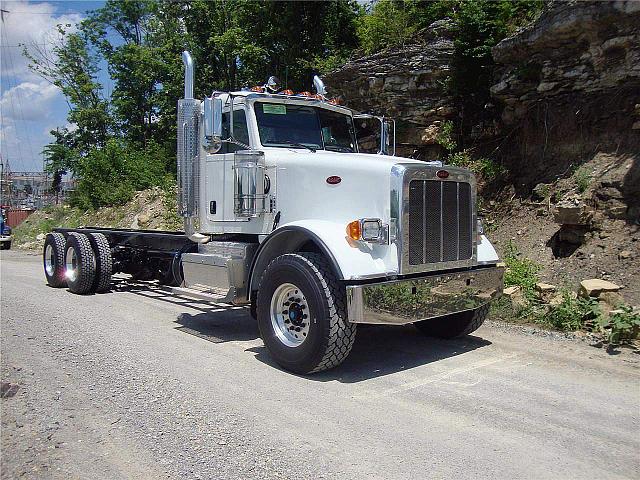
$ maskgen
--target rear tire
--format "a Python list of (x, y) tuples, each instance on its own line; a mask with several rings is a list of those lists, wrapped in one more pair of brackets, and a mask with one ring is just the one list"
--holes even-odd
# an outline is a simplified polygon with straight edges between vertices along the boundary
[(43, 262), (45, 275), (48, 285), (55, 288), (67, 287), (67, 281), (65, 275), (65, 265), (64, 261), (65, 243), (65, 237), (60, 233), (48, 233), (46, 236), (43, 251)]
[(91, 233), (87, 235), (90, 242), (95, 256), (96, 268), (94, 283), (92, 287), (92, 290), (98, 293), (104, 293), (109, 291), (111, 286), (111, 279), (113, 267), (112, 262), (111, 249), (108, 241), (105, 235), (101, 233)]
[(65, 249), (65, 265), (68, 289), (72, 292), (78, 294), (85, 294), (91, 292), (96, 278), (96, 261), (91, 244), (87, 236), (83, 234), (75, 232), (68, 233)]
[(355, 339), (356, 325), (347, 321), (345, 291), (323, 256), (315, 253), (282, 254), (270, 263), (262, 276), (257, 297), (257, 320), (262, 339), (275, 361), (284, 368), (295, 373), (306, 374), (328, 370), (342, 363), (351, 350)]
[(477, 309), (456, 313), (437, 318), (413, 323), (417, 329), (426, 336), (448, 339), (464, 336), (476, 331), (484, 322), (489, 312), (490, 305), (487, 304)]

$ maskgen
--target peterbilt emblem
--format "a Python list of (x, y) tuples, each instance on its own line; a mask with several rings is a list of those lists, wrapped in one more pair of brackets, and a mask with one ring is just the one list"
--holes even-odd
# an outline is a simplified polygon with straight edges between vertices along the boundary
[(445, 170), (440, 170), (436, 172), (436, 176), (441, 179), (445, 179), (449, 177), (449, 172)]
[(335, 185), (340, 183), (341, 181), (341, 177), (337, 176), (329, 176), (326, 180), (327, 183), (331, 185)]

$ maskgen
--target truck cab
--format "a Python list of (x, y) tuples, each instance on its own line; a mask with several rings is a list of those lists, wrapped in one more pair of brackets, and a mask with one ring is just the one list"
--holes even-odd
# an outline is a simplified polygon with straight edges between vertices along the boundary
[[(476, 183), (473, 174), (466, 169), (394, 156), (393, 125), (381, 118), (378, 154), (359, 153), (356, 124), (362, 115), (328, 98), (326, 88), (318, 77), (313, 80), (317, 93), (284, 91), (268, 84), (245, 91), (226, 93), (216, 92), (201, 101), (192, 99), (193, 64), (187, 52), (183, 58), (186, 69), (185, 98), (179, 102), (178, 145), (179, 210), (185, 221), (185, 232), (198, 246), (198, 251), (183, 255), (184, 287), (194, 289), (235, 291), (231, 303), (251, 303), (266, 344), (284, 367), (306, 373), (327, 367), (319, 351), (326, 353), (332, 348), (316, 346), (316, 358), (301, 366), (299, 356), (310, 334), (308, 316), (294, 322), (293, 312), (321, 310), (326, 332), (335, 329), (349, 346), (357, 323), (416, 324), (424, 333), (451, 336), (469, 333), (483, 323), (489, 301), (502, 293), (502, 268), (495, 250), (484, 234), (476, 210)], [(306, 271), (306, 289), (291, 280), (296, 270)], [(240, 259), (228, 261), (226, 249), (242, 245)], [(222, 285), (211, 285), (212, 269), (219, 269)], [(314, 296), (314, 308), (302, 302)], [(332, 315), (343, 328), (332, 328)], [(226, 236), (235, 242), (216, 242)], [(325, 285), (335, 285), (334, 291), (328, 292)]]

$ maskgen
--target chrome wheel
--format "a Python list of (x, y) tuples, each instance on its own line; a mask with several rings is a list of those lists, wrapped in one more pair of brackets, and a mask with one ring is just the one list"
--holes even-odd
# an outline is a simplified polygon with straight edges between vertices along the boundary
[(78, 258), (75, 251), (74, 247), (69, 247), (66, 252), (65, 259), (66, 272), (65, 273), (66, 278), (73, 282), (75, 281), (78, 275)]
[(45, 268), (47, 275), (52, 276), (54, 275), (55, 267), (55, 253), (51, 243), (46, 246), (44, 258)]
[(306, 299), (301, 290), (296, 286), (290, 283), (286, 283), (279, 286), (274, 293), (272, 297), (270, 310), (271, 314), (271, 322), (275, 333), (279, 340), (285, 345), (289, 347), (297, 347), (303, 343), (309, 334), (309, 307)]

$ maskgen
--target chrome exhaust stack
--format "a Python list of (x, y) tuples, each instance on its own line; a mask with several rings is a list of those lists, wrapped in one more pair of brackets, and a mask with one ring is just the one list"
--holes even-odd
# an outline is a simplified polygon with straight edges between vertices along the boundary
[(198, 215), (200, 169), (199, 164), (199, 151), (198, 122), (200, 114), (200, 101), (193, 98), (194, 82), (194, 63), (189, 51), (183, 51), (182, 58), (185, 69), (185, 82), (184, 99), (178, 100), (177, 152), (178, 214), (184, 218), (184, 227), (186, 236), (191, 240), (197, 243), (206, 243), (211, 238), (198, 232), (195, 226), (195, 220)]

